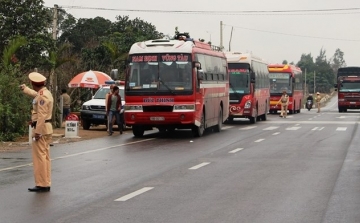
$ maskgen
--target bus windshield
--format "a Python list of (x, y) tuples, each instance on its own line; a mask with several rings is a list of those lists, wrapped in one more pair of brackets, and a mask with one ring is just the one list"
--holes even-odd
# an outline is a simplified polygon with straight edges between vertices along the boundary
[(360, 81), (358, 82), (342, 82), (340, 87), (339, 92), (360, 92)]
[(228, 65), (228, 69), (230, 85), (229, 93), (233, 93), (248, 94), (250, 93), (250, 85), (249, 83), (250, 79), (249, 75), (250, 75), (249, 69), (249, 65), (245, 66), (243, 65), (245, 64), (233, 63), (229, 63)]
[(180, 93), (183, 91), (188, 91), (193, 89), (192, 79), (192, 73), (191, 54), (138, 54), (130, 56), (130, 72), (128, 77), (127, 86), (126, 85), (128, 91), (149, 92), (175, 92)]
[(282, 94), (282, 93), (285, 89), (287, 93), (290, 94), (292, 93), (292, 83), (290, 80), (290, 73), (269, 73), (270, 87), (270, 93), (277, 94), (277, 93)]

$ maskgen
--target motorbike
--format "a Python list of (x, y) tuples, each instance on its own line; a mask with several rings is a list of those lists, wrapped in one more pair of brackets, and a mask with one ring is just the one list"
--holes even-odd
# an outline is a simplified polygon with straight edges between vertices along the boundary
[(306, 107), (308, 110), (309, 112), (310, 110), (311, 109), (313, 105), (313, 101), (311, 100), (307, 100)]

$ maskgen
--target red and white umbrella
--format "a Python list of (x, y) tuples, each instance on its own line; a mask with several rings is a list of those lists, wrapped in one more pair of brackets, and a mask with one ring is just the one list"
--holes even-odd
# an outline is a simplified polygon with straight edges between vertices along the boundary
[(110, 76), (105, 73), (98, 71), (94, 71), (90, 70), (90, 71), (83, 72), (76, 75), (68, 84), (69, 87), (72, 88), (82, 87), (83, 88), (100, 88), (98, 87), (108, 86), (108, 84), (105, 84), (105, 81), (112, 80)]

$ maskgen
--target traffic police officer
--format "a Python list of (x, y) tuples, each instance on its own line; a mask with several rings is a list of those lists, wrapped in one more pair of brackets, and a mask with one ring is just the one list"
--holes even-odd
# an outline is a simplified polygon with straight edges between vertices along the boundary
[(32, 152), (35, 183), (35, 187), (27, 189), (33, 192), (46, 192), (50, 191), (51, 181), (51, 171), (50, 148), (50, 144), (52, 140), (52, 136), (53, 130), (51, 122), (53, 106), (53, 97), (50, 91), (45, 86), (46, 79), (41, 73), (33, 72), (28, 75), (34, 90), (30, 89), (24, 84), (20, 85), (21, 90), (26, 94), (34, 98), (32, 103), (33, 107), (31, 118), (32, 122), (33, 133)]
[(320, 108), (321, 104), (320, 106), (321, 101), (321, 97), (319, 92), (317, 92), (317, 95), (315, 99), (316, 99), (317, 106), (318, 110), (317, 113), (320, 113)]
[(281, 104), (281, 112), (280, 117), (286, 118), (287, 114), (288, 107), (289, 101), (289, 96), (287, 94), (286, 90), (283, 90), (283, 93), (280, 99), (277, 103), (277, 106), (280, 102)]

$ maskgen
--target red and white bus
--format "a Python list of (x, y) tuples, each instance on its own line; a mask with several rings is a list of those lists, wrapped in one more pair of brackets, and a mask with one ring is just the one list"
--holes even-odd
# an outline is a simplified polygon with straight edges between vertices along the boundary
[(290, 114), (300, 113), (302, 104), (302, 101), (304, 97), (304, 79), (302, 71), (300, 68), (293, 65), (275, 64), (269, 64), (268, 69), (269, 67), (270, 95), (270, 113), (276, 114), (279, 109), (280, 112), (281, 108), (280, 105), (276, 105), (280, 99), (283, 92), (285, 90), (289, 96), (289, 102), (288, 109)]
[(162, 39), (139, 42), (132, 45), (129, 54), (129, 66), (127, 70), (125, 86), (125, 121), (128, 126), (132, 126), (133, 134), (138, 137), (142, 136), (145, 130), (149, 130), (155, 127), (161, 132), (177, 129), (192, 129), (195, 136), (202, 136), (206, 128), (214, 127), (215, 131), (220, 132), (223, 122), (228, 118), (229, 91), (226, 59), (224, 53), (205, 43), (194, 40), (187, 33), (176, 35), (173, 40)]
[(226, 55), (228, 64), (229, 80), (230, 101), (228, 121), (233, 121), (234, 118), (248, 118), (252, 124), (261, 119), (266, 120), (269, 109), (270, 97), (268, 75), (269, 73), (267, 63), (263, 60), (250, 54), (244, 54), (233, 52), (227, 52)]

